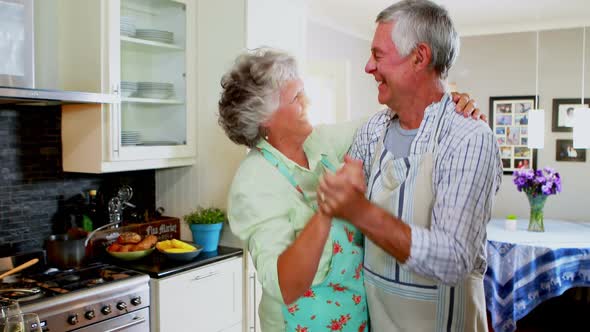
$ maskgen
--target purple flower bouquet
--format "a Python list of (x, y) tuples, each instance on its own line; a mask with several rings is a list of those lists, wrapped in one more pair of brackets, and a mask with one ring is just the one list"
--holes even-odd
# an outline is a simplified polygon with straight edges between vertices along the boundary
[(562, 190), (560, 174), (546, 166), (543, 170), (538, 170), (526, 169), (513, 171), (513, 181), (517, 187), (518, 191), (524, 192), (526, 194), (530, 204), (530, 217), (528, 230), (541, 232), (545, 231), (543, 222), (544, 217), (543, 210), (545, 202), (548, 196), (556, 194)]

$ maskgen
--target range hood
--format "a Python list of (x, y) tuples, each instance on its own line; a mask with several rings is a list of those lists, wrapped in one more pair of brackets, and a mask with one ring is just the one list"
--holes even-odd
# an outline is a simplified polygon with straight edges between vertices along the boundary
[[(56, 0), (0, 0), (0, 104), (15, 104), (44, 105), (80, 103), (120, 103), (119, 94), (104, 94), (96, 91), (104, 91), (98, 86), (89, 85), (88, 81), (98, 81), (100, 76), (89, 76), (85, 68), (100, 65), (99, 53), (93, 58), (81, 53), (72, 53), (71, 50), (80, 48), (81, 43), (65, 33), (73, 33), (83, 37), (85, 32), (78, 32), (79, 22), (67, 15), (59, 15), (62, 5)], [(86, 59), (90, 66), (78, 60), (82, 58)], [(76, 90), (92, 91), (94, 92), (80, 92)]]
[(23, 105), (30, 105), (41, 106), (65, 104), (95, 103), (106, 104), (120, 103), (120, 96), (113, 94), (106, 94), (86, 92), (37, 89), (10, 87), (0, 87), (0, 104)]

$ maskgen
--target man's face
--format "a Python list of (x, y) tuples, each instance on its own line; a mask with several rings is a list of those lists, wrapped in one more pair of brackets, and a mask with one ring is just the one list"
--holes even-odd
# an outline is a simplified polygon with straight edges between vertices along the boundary
[(386, 105), (393, 109), (399, 101), (400, 96), (403, 96), (413, 80), (410, 74), (412, 68), (411, 63), (412, 53), (405, 57), (401, 57), (391, 38), (392, 29), (394, 28), (394, 22), (378, 23), (373, 39), (371, 49), (371, 55), (365, 67), (365, 71), (373, 76), (378, 83), (378, 100), (380, 104)]

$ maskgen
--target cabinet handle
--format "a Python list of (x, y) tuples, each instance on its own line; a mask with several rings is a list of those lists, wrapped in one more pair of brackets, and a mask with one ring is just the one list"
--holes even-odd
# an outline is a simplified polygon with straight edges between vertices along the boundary
[(199, 275), (194, 278), (193, 281), (196, 281), (211, 277), (216, 275), (220, 273), (217, 271), (212, 271), (207, 274), (203, 275)]
[(252, 319), (253, 325), (250, 329), (252, 331), (256, 332), (257, 311), (256, 302), (257, 302), (256, 297), (256, 275), (255, 273), (250, 276), (252, 283), (253, 294), (252, 301), (253, 315)]
[(112, 105), (107, 107), (111, 107), (111, 128), (113, 128), (113, 133), (111, 136), (113, 140), (112, 144), (114, 157), (119, 157), (119, 152), (121, 141), (120, 139), (121, 135), (121, 121), (120, 112), (120, 105)]

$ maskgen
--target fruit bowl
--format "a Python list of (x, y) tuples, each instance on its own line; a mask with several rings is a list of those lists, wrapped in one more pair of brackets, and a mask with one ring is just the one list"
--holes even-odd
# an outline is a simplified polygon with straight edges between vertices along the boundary
[(173, 260), (184, 261), (189, 261), (193, 259), (199, 255), (203, 248), (199, 245), (191, 242), (186, 242), (174, 239), (174, 240), (161, 241), (156, 246), (156, 247), (160, 253)]
[(113, 252), (106, 250), (111, 256), (121, 260), (128, 261), (132, 261), (140, 259), (146, 256), (147, 256), (153, 252), (155, 248), (153, 247), (146, 250), (139, 251), (119, 252)]

